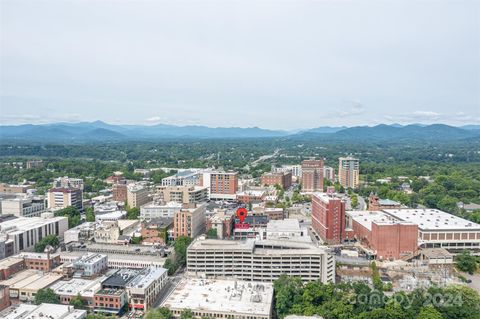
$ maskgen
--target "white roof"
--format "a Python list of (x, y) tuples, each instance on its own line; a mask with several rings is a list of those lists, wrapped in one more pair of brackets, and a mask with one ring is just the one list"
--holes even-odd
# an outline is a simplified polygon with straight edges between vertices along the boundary
[(6, 319), (40, 318), (61, 319), (65, 319), (84, 318), (86, 315), (86, 310), (76, 310), (73, 306), (56, 304), (51, 304), (43, 303), (40, 305), (33, 305), (25, 304), (21, 303), (13, 306), (6, 309), (0, 313), (0, 317)]
[(417, 224), (420, 230), (471, 230), (480, 231), (480, 225), (468, 220), (456, 216), (436, 209), (384, 209), (385, 213), (403, 221), (408, 221)]
[(160, 278), (167, 272), (167, 269), (163, 268), (152, 267), (148, 267), (138, 275), (129, 283), (128, 283), (127, 287), (136, 288), (146, 288), (150, 286), (152, 282), (159, 279)]
[(299, 221), (296, 219), (286, 219), (282, 220), (272, 220), (267, 223), (267, 232), (299, 232), (301, 231)]
[(96, 291), (98, 291), (101, 287), (101, 282), (107, 278), (103, 276), (94, 280), (80, 279), (72, 279), (68, 281), (60, 281), (56, 283), (50, 287), (58, 295), (62, 295), (75, 296), (78, 294), (85, 297), (93, 297)]
[(273, 284), (267, 283), (226, 280), (208, 280), (196, 278), (183, 278), (174, 291), (162, 304), (163, 306), (176, 309), (183, 309), (187, 308), (193, 311), (218, 312), (222, 312), (234, 315), (237, 314), (243, 314), (251, 316), (269, 316), (271, 311), (273, 295)]
[(0, 232), (4, 232), (10, 233), (21, 232), (42, 226), (62, 220), (67, 220), (67, 217), (60, 217), (45, 218), (39, 217), (21, 217), (10, 220), (0, 223)]
[(412, 223), (396, 219), (389, 215), (381, 211), (349, 211), (345, 213), (349, 216), (355, 221), (367, 229), (371, 231), (372, 227), (371, 228), (372, 223), (387, 225), (388, 224), (399, 224)]

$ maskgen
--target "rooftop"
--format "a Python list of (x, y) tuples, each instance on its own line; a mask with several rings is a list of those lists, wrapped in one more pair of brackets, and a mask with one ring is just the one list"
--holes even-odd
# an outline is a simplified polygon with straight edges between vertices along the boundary
[(372, 229), (372, 223), (376, 223), (378, 225), (382, 225), (407, 224), (405, 223), (412, 224), (408, 221), (402, 221), (394, 218), (388, 215), (381, 211), (348, 211), (345, 213), (355, 221), (367, 229), (371, 231)]
[(267, 224), (267, 232), (299, 232), (301, 231), (299, 221), (296, 219), (286, 219), (282, 220), (270, 220)]
[(270, 316), (273, 296), (273, 285), (269, 283), (250, 282), (229, 280), (209, 280), (194, 278), (184, 278), (178, 285), (172, 294), (161, 305), (169, 308), (182, 309), (188, 308), (194, 311), (221, 312), (234, 315), (239, 314), (243, 314), (251, 316)]
[(0, 312), (0, 317), (6, 319), (22, 319), (26, 318), (33, 319), (39, 319), (43, 318), (50, 319), (70, 319), (83, 318), (86, 314), (86, 310), (82, 310), (74, 309), (74, 306), (55, 304), (48, 304), (44, 303), (40, 305), (33, 305), (21, 303), (21, 304), (14, 305), (6, 309), (2, 312)]
[(129, 268), (124, 268), (118, 270), (104, 281), (102, 285), (109, 287), (124, 287), (140, 273), (140, 270), (128, 269)]
[(79, 257), (79, 259), (74, 262), (76, 263), (89, 264), (93, 264), (101, 260), (107, 256), (105, 255), (104, 255), (96, 253), (88, 253)]
[(150, 267), (146, 268), (140, 273), (131, 281), (127, 284), (127, 287), (134, 288), (142, 288), (150, 286), (150, 284), (159, 278), (168, 271), (164, 268)]
[(55, 291), (56, 295), (60, 295), (75, 296), (79, 294), (85, 297), (92, 297), (97, 291), (101, 289), (101, 282), (106, 278), (102, 276), (93, 280), (81, 279), (72, 279), (68, 281), (60, 281), (51, 286), (50, 288)]
[(21, 217), (14, 219), (5, 221), (0, 224), (0, 233), (8, 233), (23, 232), (30, 229), (43, 226), (55, 222), (62, 220), (67, 220), (67, 217), (54, 217), (50, 218), (34, 217)]
[(35, 270), (25, 270), (15, 274), (12, 278), (7, 280), (0, 282), (0, 284), (7, 285), (11, 289), (31, 290), (35, 291), (49, 286), (54, 283), (60, 280), (63, 276), (59, 274), (50, 273), (44, 274), (43, 272)]
[(417, 224), (420, 230), (428, 231), (429, 230), (471, 230), (480, 231), (480, 225), (468, 220), (456, 216), (436, 209), (385, 209), (383, 212), (400, 220), (407, 221)]

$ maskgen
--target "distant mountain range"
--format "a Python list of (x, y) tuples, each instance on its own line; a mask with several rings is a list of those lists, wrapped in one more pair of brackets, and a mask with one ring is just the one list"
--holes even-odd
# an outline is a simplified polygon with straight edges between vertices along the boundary
[(214, 128), (203, 126), (180, 126), (160, 124), (151, 126), (139, 125), (118, 125), (108, 124), (101, 121), (94, 122), (66, 123), (57, 123), (38, 125), (27, 124), (23, 125), (8, 125), (0, 126), (0, 142), (60, 142), (64, 143), (69, 142), (77, 143), (92, 142), (147, 141), (152, 141), (161, 139), (198, 138), (204, 139), (209, 138), (260, 138), (283, 137), (294, 139), (327, 139), (343, 141), (354, 141), (411, 140), (431, 140), (448, 141), (475, 138), (480, 138), (480, 125), (468, 125), (460, 127), (455, 127), (442, 124), (425, 125), (421, 124), (402, 125), (398, 124), (387, 125), (347, 127), (321, 127), (293, 132), (263, 129), (258, 127), (246, 128), (231, 127), (227, 128)]

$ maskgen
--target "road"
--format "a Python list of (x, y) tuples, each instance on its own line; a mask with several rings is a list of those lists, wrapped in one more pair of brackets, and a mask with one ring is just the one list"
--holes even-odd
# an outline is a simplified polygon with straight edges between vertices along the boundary
[(367, 205), (365, 199), (363, 197), (358, 195), (358, 210), (363, 211), (367, 210)]
[(153, 308), (158, 308), (164, 300), (168, 298), (168, 297), (173, 291), (179, 283), (183, 277), (184, 275), (184, 270), (183, 270), (168, 278), (170, 279), (167, 283), (162, 289), (154, 303)]
[(268, 155), (264, 155), (260, 157), (256, 160), (251, 163), (252, 168), (253, 167), (257, 165), (260, 162), (264, 161), (273, 157), (277, 156), (280, 151), (280, 149), (275, 149), (274, 153)]

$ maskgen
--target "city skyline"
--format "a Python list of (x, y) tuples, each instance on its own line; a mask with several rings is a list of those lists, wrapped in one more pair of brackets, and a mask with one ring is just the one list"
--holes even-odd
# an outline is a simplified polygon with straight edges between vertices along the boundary
[(455, 3), (447, 2), (421, 3), (410, 1), (386, 4), (381, 2), (351, 3), (324, 2), (266, 3), (247, 2), (237, 3), (172, 3), (160, 2), (122, 3), (72, 1), (67, 3), (56, 2), (2, 1), (0, 75), (0, 125), (92, 121), (99, 120), (116, 124), (145, 124), (202, 125), (212, 127), (256, 127), (285, 130), (305, 129), (322, 126), (350, 126), (401, 123), (443, 123), (455, 126), (480, 123), (480, 23), (477, 18), (480, 7), (478, 2)]

